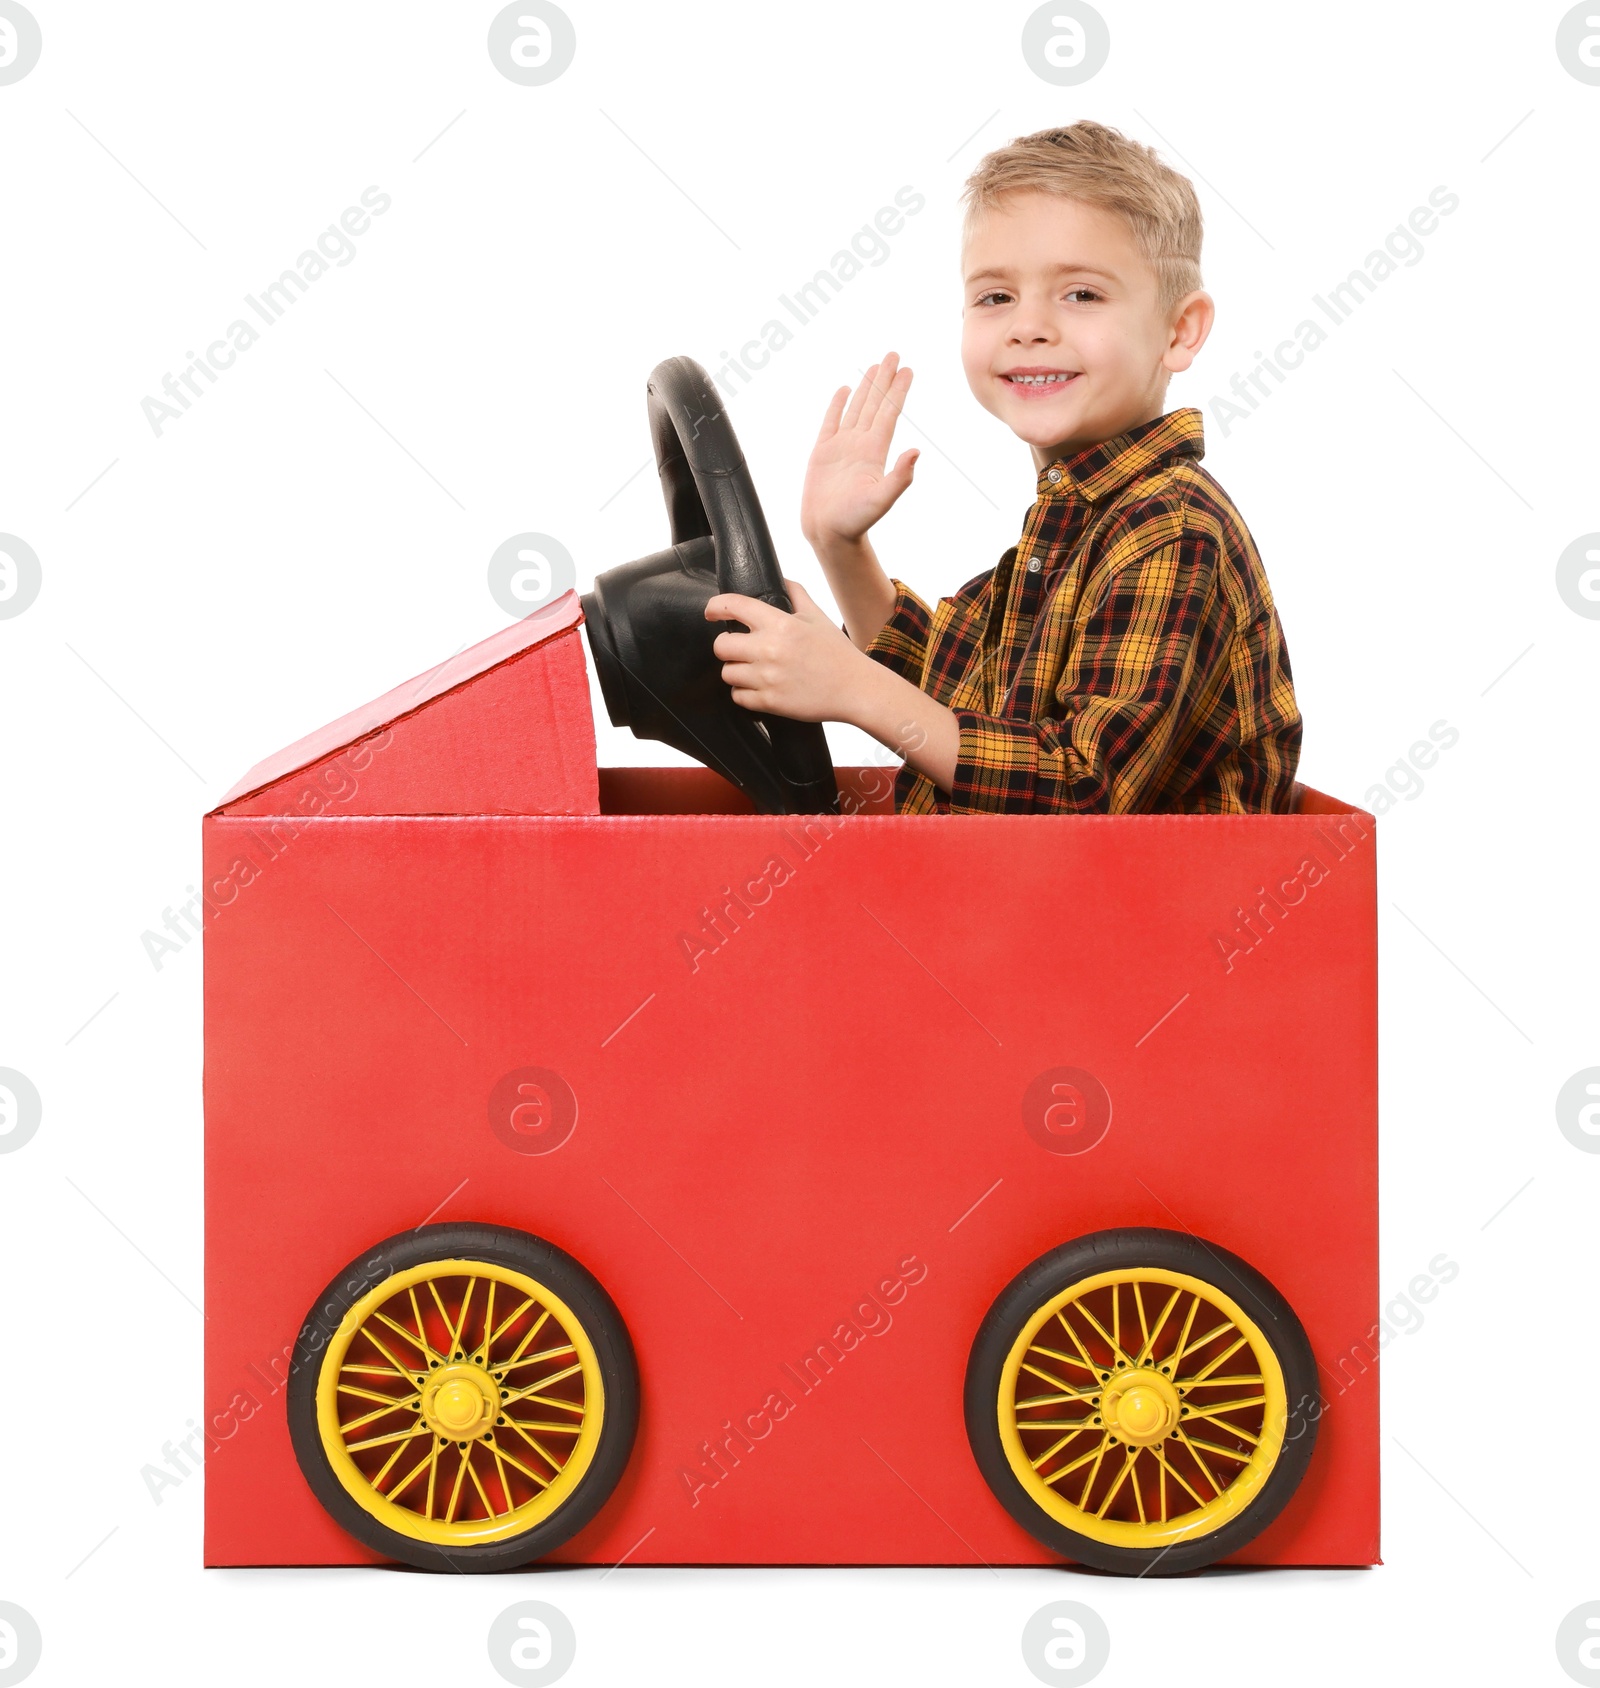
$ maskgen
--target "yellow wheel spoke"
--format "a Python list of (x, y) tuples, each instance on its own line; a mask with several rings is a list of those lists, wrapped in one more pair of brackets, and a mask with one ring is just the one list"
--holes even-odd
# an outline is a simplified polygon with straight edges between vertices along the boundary
[(1225, 1420), (1213, 1419), (1211, 1414), (1195, 1408), (1190, 1414), (1185, 1423), (1193, 1423), (1199, 1420), (1208, 1420), (1215, 1423), (1221, 1428), (1232, 1434), (1242, 1437), (1254, 1447), (1259, 1445), (1259, 1437)]
[(1105, 1453), (1111, 1444), (1108, 1432), (1093, 1455), (1093, 1461), (1085, 1481), (1078, 1503), (1080, 1511), (1086, 1508), (1089, 1495), (1098, 1475)]
[(467, 1472), (482, 1503), (486, 1517), (491, 1518), (497, 1516), (472, 1460), (473, 1447), (469, 1446), (465, 1456), (467, 1463)]
[(1243, 1465), (1248, 1464), (1251, 1454), (1228, 1448), (1197, 1436), (1186, 1435), (1185, 1439), (1190, 1445), (1227, 1458)]
[[(1061, 1386), (1065, 1380), (1024, 1360), (1019, 1368), (1050, 1384)], [(1081, 1390), (1071, 1389), (1072, 1396), (1091, 1395), (1099, 1391), (1097, 1386)]]
[(505, 1397), (503, 1404), (508, 1406), (526, 1402), (533, 1402), (546, 1406), (570, 1411), (582, 1416), (586, 1410), (584, 1405), (530, 1392)]
[(535, 1298), (530, 1296), (524, 1299), (520, 1305), (509, 1315), (502, 1322), (494, 1331), (485, 1349), (492, 1348), (493, 1343), (499, 1339), (504, 1333), (527, 1309), (535, 1304)]
[(436, 1352), (426, 1340), (426, 1329), (417, 1299), (414, 1285), (408, 1287), (408, 1295), (416, 1330), (421, 1338), (425, 1357), (430, 1360), (439, 1357)]
[(1233, 1411), (1264, 1404), (1266, 1399), (1265, 1394), (1222, 1403), (1205, 1402), (1203, 1411), (1199, 1408), (1192, 1408), (1197, 1416), (1214, 1417), (1218, 1414)]
[(486, 1309), (483, 1330), (483, 1340), (480, 1346), (474, 1350), (473, 1356), (477, 1363), (486, 1365), (493, 1329), (493, 1313), (496, 1282), (492, 1278), (488, 1284)]
[(1113, 1357), (1128, 1360), (1128, 1356), (1114, 1337), (1106, 1331), (1091, 1311), (1082, 1301), (1072, 1303), (1083, 1315), (1112, 1349)]
[(347, 1436), (352, 1432), (362, 1428), (375, 1421), (391, 1415), (397, 1411), (416, 1412), (420, 1399), (414, 1392), (408, 1400), (395, 1400), (383, 1407), (375, 1409), (340, 1426), (341, 1434)]
[(1057, 1319), (1072, 1340), (1082, 1358), (1084, 1364), (1091, 1373), (1097, 1376), (1102, 1369), (1094, 1365), (1078, 1334), (1065, 1317), (1065, 1308), (1057, 1311)]
[(1141, 1333), (1141, 1346), (1138, 1354), (1142, 1356), (1148, 1347), (1150, 1337), (1147, 1319), (1142, 1299), (1141, 1285), (1136, 1279), (1132, 1287)]
[(430, 1458), (427, 1491), (425, 1500), (424, 1519), (432, 1522), (439, 1457), (448, 1444), (441, 1442), (435, 1442)]
[(369, 1325), (363, 1326), (361, 1334), (372, 1344), (402, 1378), (414, 1386), (414, 1369), (409, 1369), (400, 1364), (379, 1339)]
[(454, 1522), (455, 1512), (468, 1465), (467, 1451), (458, 1449), (459, 1463), (449, 1501), (446, 1508), (444, 1522), (449, 1523)]
[(1072, 1427), (1070, 1433), (1059, 1438), (1046, 1452), (1030, 1462), (1035, 1471), (1041, 1467), (1062, 1448), (1086, 1430), (1093, 1428), (1088, 1422)]
[(558, 1459), (552, 1454), (534, 1437), (521, 1430), (519, 1425), (519, 1430), (523, 1435), (525, 1440), (529, 1442), (546, 1462), (557, 1472), (562, 1471), (564, 1462)]
[(423, 1357), (423, 1368), (425, 1369), (427, 1359), (431, 1356), (431, 1350), (424, 1339), (398, 1322), (381, 1309), (377, 1309), (375, 1316), (414, 1347)]
[(462, 1337), (465, 1331), (474, 1290), (478, 1281), (476, 1277), (468, 1277), (466, 1290), (463, 1296), (457, 1322), (451, 1333), (450, 1339), (452, 1352), (462, 1351)]
[(1090, 1425), (1091, 1418), (1059, 1419), (1018, 1420), (1016, 1426), (1019, 1432), (1037, 1430), (1074, 1429)]
[(388, 1459), (372, 1481), (372, 1487), (381, 1494), (383, 1482), (407, 1448), (407, 1442), (403, 1441), (394, 1448)]
[[(520, 1390), (506, 1393), (503, 1401), (508, 1405), (523, 1399), (532, 1397), (535, 1390), (543, 1389), (581, 1371), (581, 1364), (576, 1363), (561, 1371), (538, 1380), (534, 1383)], [(565, 1403), (555, 1402), (559, 1405)]]
[[(1168, 1464), (1164, 1455), (1159, 1447), (1155, 1447), (1151, 1450), (1161, 1467), (1164, 1479), (1168, 1474), (1188, 1493), (1199, 1507), (1207, 1504), (1179, 1472)], [(1163, 1493), (1163, 1509), (1165, 1506), (1165, 1499)], [(1165, 1519), (1165, 1510), (1162, 1515)]]
[(1090, 1399), (1097, 1391), (1093, 1389), (1086, 1389), (1081, 1391), (1075, 1390), (1016, 1400), (1015, 1405), (1017, 1411), (1029, 1407)]
[(1196, 1387), (1213, 1388), (1221, 1386), (1260, 1386), (1264, 1380), (1261, 1374), (1213, 1376), (1202, 1381), (1198, 1379), (1183, 1379), (1183, 1387), (1190, 1388)]
[(1173, 1308), (1182, 1293), (1180, 1288), (1174, 1288), (1135, 1362), (1141, 1366), (1151, 1359), (1155, 1345), (1158, 1341)]
[[(350, 1363), (340, 1366), (340, 1374), (348, 1373), (365, 1376), (392, 1379), (395, 1374), (395, 1368), (389, 1365), (377, 1366), (354, 1363)], [(407, 1373), (401, 1373), (408, 1383), (414, 1383), (412, 1375)]]
[(507, 1413), (506, 1422), (521, 1429), (536, 1430), (577, 1436), (581, 1431), (581, 1423), (564, 1424), (544, 1421), (520, 1420)]
[(1152, 1448), (1152, 1453), (1158, 1465), (1159, 1499), (1160, 1521), (1164, 1523), (1168, 1521), (1168, 1508), (1166, 1483), (1167, 1469), (1158, 1449)]
[(1063, 1363), (1094, 1371), (1094, 1367), (1086, 1361), (1039, 1343), (1030, 1344), (1028, 1352), (1036, 1352)]
[(1124, 1463), (1096, 1511), (1096, 1516), (1103, 1519), (1112, 1501), (1131, 1472), (1136, 1450), (1128, 1448), (1125, 1453)]
[(440, 1295), (436, 1279), (429, 1278), (427, 1285), (430, 1294), (443, 1322), (448, 1340), (451, 1330), (451, 1318)]
[(486, 1445), (494, 1459), (497, 1473), (501, 1486), (507, 1512), (514, 1510), (515, 1506), (505, 1468), (505, 1458), (496, 1443), (488, 1441)]
[[(401, 1405), (408, 1401), (415, 1401), (418, 1397), (414, 1386), (406, 1396), (393, 1396), (351, 1385), (342, 1383), (337, 1386), (337, 1393), (353, 1395), (368, 1401), (386, 1403), (390, 1405)], [(352, 1427), (348, 1425), (341, 1427), (347, 1430)]]
[(1223, 1490), (1199, 1451), (1187, 1435), (1182, 1425), (1178, 1425), (1175, 1432), (1179, 1439), (1188, 1450), (1202, 1473), (1219, 1497)]
[(346, 1451), (352, 1453), (358, 1452), (399, 1441), (409, 1441), (420, 1435), (430, 1434), (426, 1425), (419, 1420), (418, 1424), (409, 1431), (392, 1433), (367, 1439), (357, 1443), (346, 1444)]
[(1191, 1303), (1185, 1318), (1178, 1340), (1170, 1361), (1175, 1376), (1183, 1355), (1187, 1350), (1190, 1333), (1200, 1305), (1200, 1296), (1192, 1291)]
[(1237, 1340), (1211, 1361), (1199, 1372), (1188, 1378), (1180, 1379), (1190, 1386), (1202, 1383), (1222, 1364), (1246, 1344), (1248, 1339), (1242, 1333)]
[(496, 1368), (497, 1370), (508, 1371), (540, 1361), (576, 1351), (570, 1342), (538, 1352)]
[(1054, 1484), (1103, 1453), (1109, 1439), (1108, 1434), (1102, 1430), (1101, 1442), (1098, 1448), (1082, 1455), (1044, 1480), (1048, 1484)]
[[(429, 1482), (430, 1497), (438, 1457), (442, 1444), (435, 1442), (430, 1450), (407, 1475), (399, 1485), (390, 1491), (387, 1498), (394, 1502), (426, 1469), (430, 1473)], [(431, 1497), (428, 1505), (431, 1516)]]
[(1203, 1336), (1192, 1342), (1175, 1357), (1175, 1376), (1177, 1365), (1190, 1353), (1201, 1350), (1212, 1341), (1224, 1333), (1235, 1328), (1230, 1319), (1224, 1320)]
[(1136, 1464), (1140, 1450), (1136, 1449), (1130, 1458), (1127, 1467), (1130, 1485), (1134, 1493), (1140, 1524), (1144, 1525), (1148, 1523), (1144, 1502), (1139, 1486)]
[(545, 1478), (522, 1463), (512, 1454), (506, 1450), (502, 1450), (501, 1455), (505, 1461), (543, 1488), (548, 1488), (552, 1479)]
[(502, 1364), (508, 1369), (519, 1361), (538, 1332), (551, 1315), (549, 1309), (544, 1309), (524, 1336), (508, 1361)]

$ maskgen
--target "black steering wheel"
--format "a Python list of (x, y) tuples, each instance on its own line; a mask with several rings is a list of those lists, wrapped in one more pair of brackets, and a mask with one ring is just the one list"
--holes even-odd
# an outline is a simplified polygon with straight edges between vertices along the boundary
[(838, 813), (837, 784), (822, 725), (748, 710), (734, 703), (712, 646), (721, 631), (748, 631), (742, 622), (707, 622), (703, 608), (717, 592), (740, 592), (792, 614), (768, 527), (725, 407), (703, 367), (682, 355), (665, 360), (651, 372), (647, 388), (649, 427), (670, 522), (672, 548), (601, 573), (582, 602), (602, 692), (612, 723), (675, 746), (743, 788), (759, 811), (770, 813)]

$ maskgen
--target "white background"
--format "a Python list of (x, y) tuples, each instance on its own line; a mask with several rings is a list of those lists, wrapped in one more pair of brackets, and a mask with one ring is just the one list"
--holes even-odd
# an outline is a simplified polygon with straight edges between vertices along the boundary
[[(1594, 1209), (1600, 1166), (1556, 1130), (1557, 1089), (1600, 1057), (1594, 869), (1598, 622), (1572, 612), (1554, 588), (1558, 553), (1597, 528), (1595, 178), (1600, 96), (1557, 61), (1558, 4), (1294, 7), (1104, 0), (1111, 59), (1084, 87), (1052, 88), (1022, 62), (1023, 6), (570, 4), (577, 58), (550, 86), (524, 89), (496, 73), (484, 45), (495, 4), (147, 6), (37, 0), (44, 56), (24, 81), (0, 88), (1, 524), (40, 554), (43, 591), (0, 631), (3, 778), (0, 1059), (39, 1086), (43, 1127), (0, 1165), (4, 1354), (0, 1591), (43, 1627), (41, 1682), (429, 1678), (492, 1682), (483, 1637), (510, 1599), (554, 1598), (578, 1629), (573, 1682), (1022, 1683), (1021, 1625), (1047, 1599), (1085, 1600), (1111, 1629), (1107, 1682), (1557, 1681), (1556, 1624), (1600, 1589), (1595, 1551)], [(891, 347), (917, 371), (898, 450), (923, 445), (916, 485), (874, 535), (884, 563), (932, 599), (989, 566), (1016, 538), (1034, 486), (1028, 451), (971, 399), (959, 367), (958, 190), (985, 149), (1081, 115), (1118, 124), (1197, 180), (1217, 328), (1168, 401), (1207, 408), (1207, 464), (1237, 501), (1260, 546), (1280, 608), (1305, 719), (1304, 780), (1357, 801), (1441, 718), (1461, 737), (1380, 825), (1384, 1287), (1394, 1297), (1442, 1251), (1460, 1272), (1384, 1355), (1385, 1567), (1132, 1582), (1047, 1571), (648, 1571), (432, 1581), (390, 1572), (201, 1572), (199, 1479), (151, 1499), (139, 1473), (201, 1410), (200, 945), (152, 967), (140, 940), (197, 880), (201, 814), (257, 759), (507, 623), (485, 586), (492, 549), (525, 529), (562, 538), (588, 581), (667, 542), (645, 427), (644, 380), (657, 360), (683, 352), (714, 368), (908, 183), (927, 205), (731, 405), (787, 573), (825, 593), (796, 521), (805, 457), (830, 393)], [(373, 183), (394, 200), (335, 269), (159, 439), (139, 405)], [(1209, 404), (1440, 185), (1461, 205), (1257, 413), (1224, 434)], [(598, 706), (603, 763), (672, 759), (609, 728)], [(868, 759), (860, 734), (830, 728), (838, 761)]]

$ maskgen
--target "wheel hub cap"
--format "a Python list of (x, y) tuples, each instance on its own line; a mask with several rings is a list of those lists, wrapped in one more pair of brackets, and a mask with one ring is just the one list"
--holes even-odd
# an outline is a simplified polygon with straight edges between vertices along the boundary
[(1143, 1368), (1115, 1377), (1107, 1384), (1101, 1411), (1107, 1427), (1125, 1442), (1137, 1447), (1154, 1445), (1168, 1437), (1180, 1417), (1181, 1406), (1177, 1392), (1168, 1379), (1153, 1369)]
[(432, 1373), (422, 1390), (421, 1407), (423, 1417), (437, 1435), (458, 1442), (477, 1438), (493, 1424), (501, 1406), (501, 1389), (487, 1371), (472, 1362), (450, 1364)]

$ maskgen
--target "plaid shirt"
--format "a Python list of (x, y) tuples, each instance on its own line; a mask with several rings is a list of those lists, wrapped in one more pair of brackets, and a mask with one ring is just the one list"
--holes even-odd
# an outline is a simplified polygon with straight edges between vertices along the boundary
[(898, 578), (893, 611), (867, 653), (952, 709), (961, 727), (958, 757), (950, 795), (907, 764), (895, 778), (896, 813), (1285, 812), (1292, 809), (1302, 727), (1278, 616), (1255, 544), (1229, 498), (1198, 462), (1204, 451), (1202, 412), (1184, 407), (1057, 461), (1041, 471), (1019, 543), (933, 610)]

